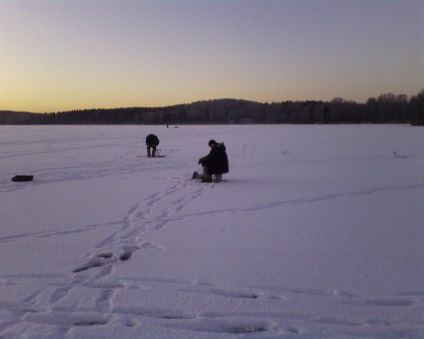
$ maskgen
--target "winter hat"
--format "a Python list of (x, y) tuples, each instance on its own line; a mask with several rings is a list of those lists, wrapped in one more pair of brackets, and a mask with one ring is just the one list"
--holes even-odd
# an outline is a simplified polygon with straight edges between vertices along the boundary
[(211, 139), (208, 144), (210, 147), (213, 143), (215, 146), (217, 143), (215, 140)]

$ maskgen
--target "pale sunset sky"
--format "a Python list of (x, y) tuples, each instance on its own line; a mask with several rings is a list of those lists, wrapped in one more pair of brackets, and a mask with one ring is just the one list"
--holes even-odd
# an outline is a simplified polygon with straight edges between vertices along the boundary
[(30, 111), (43, 113), (80, 109), (101, 108), (166, 106), (204, 100), (226, 98), (246, 99), (262, 102), (279, 102), (289, 100), (320, 100), (329, 101), (336, 97), (362, 102), (385, 93), (416, 95), (424, 86), (424, 0), (0, 0), (0, 110)]

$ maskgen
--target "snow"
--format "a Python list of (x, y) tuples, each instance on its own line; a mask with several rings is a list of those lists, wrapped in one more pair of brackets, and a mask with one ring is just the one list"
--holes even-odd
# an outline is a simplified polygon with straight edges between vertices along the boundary
[[(290, 126), (286, 125), (228, 125), (222, 126), (38, 126), (0, 126), (0, 334), (1, 338), (128, 338), (329, 337), (424, 337), (423, 239), (424, 155), (423, 128), (402, 125)], [(207, 142), (212, 138), (226, 145), (231, 169), (222, 183), (204, 183), (191, 179), (192, 171), (200, 169), (197, 160), (208, 152)], [(159, 135), (163, 158), (146, 158), (144, 139), (149, 132)], [(35, 181), (19, 183), (10, 180), (15, 174), (33, 174)]]

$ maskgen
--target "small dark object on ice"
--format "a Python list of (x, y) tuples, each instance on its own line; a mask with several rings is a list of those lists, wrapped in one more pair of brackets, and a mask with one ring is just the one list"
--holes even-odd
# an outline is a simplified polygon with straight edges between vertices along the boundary
[(199, 177), (199, 175), (197, 171), (196, 170), (193, 174), (192, 179), (198, 179)]
[(23, 182), (32, 181), (33, 179), (33, 175), (18, 175), (14, 176), (11, 180), (14, 182)]

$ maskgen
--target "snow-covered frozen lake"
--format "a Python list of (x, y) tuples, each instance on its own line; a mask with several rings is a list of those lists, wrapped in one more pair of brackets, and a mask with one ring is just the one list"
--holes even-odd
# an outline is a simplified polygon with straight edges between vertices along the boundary
[[(424, 128), (401, 125), (282, 126), (225, 126), (68, 126), (0, 126), (0, 338), (122, 338), (335, 337), (422, 337), (424, 333), (424, 209)], [(199, 170), (198, 159), (208, 153), (208, 140), (213, 139), (226, 145), (231, 169), (222, 183), (204, 183), (190, 179), (194, 170)], [(147, 158), (144, 141), (148, 133), (158, 134), (163, 158)], [(16, 174), (34, 174), (34, 181), (19, 184), (10, 180)]]

